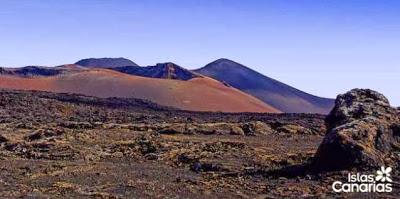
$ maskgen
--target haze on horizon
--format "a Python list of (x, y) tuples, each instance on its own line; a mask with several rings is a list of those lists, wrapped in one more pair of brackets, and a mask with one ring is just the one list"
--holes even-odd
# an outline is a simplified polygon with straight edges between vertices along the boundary
[(400, 73), (400, 12), (400, 2), (385, 0), (368, 1), (352, 0), (347, 1), (279, 0), (202, 0), (157, 0), (139, 1), (117, 0), (113, 1), (97, 0), (78, 1), (28, 0), (1, 0), (0, 5), (0, 66), (46, 65), (51, 66), (68, 63), (73, 63), (83, 58), (96, 57), (123, 57), (128, 58), (140, 65), (152, 65), (159, 62), (173, 62), (189, 69), (199, 68), (214, 60), (224, 57), (243, 64), (261, 73), (314, 95), (333, 98), (338, 94), (354, 88), (370, 88), (380, 92), (387, 96), (393, 105), (400, 106), (400, 94), (397, 87)]

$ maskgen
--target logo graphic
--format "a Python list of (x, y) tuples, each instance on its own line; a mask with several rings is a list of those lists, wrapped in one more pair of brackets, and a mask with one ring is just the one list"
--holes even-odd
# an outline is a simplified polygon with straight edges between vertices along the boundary
[(376, 181), (387, 182), (385, 181), (389, 182), (393, 182), (392, 181), (390, 177), (390, 173), (392, 170), (392, 168), (390, 167), (385, 168), (383, 165), (380, 170), (377, 171)]
[(370, 175), (362, 174), (358, 173), (354, 174), (349, 173), (347, 182), (336, 181), (332, 184), (332, 188), (334, 192), (392, 192), (392, 183), (391, 174), (392, 168), (383, 166), (377, 170), (376, 175)]

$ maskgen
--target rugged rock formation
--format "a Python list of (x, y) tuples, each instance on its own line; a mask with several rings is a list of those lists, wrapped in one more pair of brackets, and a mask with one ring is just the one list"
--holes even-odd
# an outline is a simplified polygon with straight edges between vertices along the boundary
[(61, 74), (64, 71), (59, 68), (55, 68), (39, 66), (24, 66), (26, 67), (18, 68), (0, 68), (0, 75), (14, 75), (26, 77), (39, 76), (52, 76)]
[(219, 123), (206, 123), (200, 124), (196, 123), (190, 124), (175, 124), (167, 126), (158, 131), (161, 134), (193, 134), (214, 135), (212, 134), (219, 135), (227, 135), (229, 134), (234, 135), (238, 135), (255, 136), (273, 134), (271, 133), (276, 132), (267, 124), (263, 122), (259, 121), (252, 121), (254, 122), (238, 123), (227, 123), (223, 122)]
[(313, 166), (320, 170), (336, 170), (356, 168), (359, 169), (366, 169), (384, 165), (394, 167), (399, 163), (400, 135), (400, 122), (398, 113), (396, 108), (391, 107), (387, 99), (381, 93), (366, 89), (354, 89), (347, 93), (337, 97), (334, 108), (326, 119), (328, 131), (324, 139), (317, 152)]
[(157, 78), (168, 79), (185, 80), (189, 80), (193, 78), (199, 77), (201, 76), (197, 74), (170, 62), (166, 63), (159, 63), (154, 66), (141, 67), (137, 66), (130, 66), (118, 67), (112, 68), (112, 69), (123, 73), (140, 76), (146, 77)]
[[(33, 91), (11, 91), (2, 90), (0, 96), (0, 198), (50, 197), (77, 198), (99, 197), (108, 198), (171, 198), (175, 197), (188, 198), (331, 198), (349, 195), (338, 195), (329, 188), (333, 179), (340, 179), (344, 176), (333, 172), (326, 175), (303, 175), (300, 165), (306, 165), (315, 152), (322, 139), (321, 135), (293, 134), (282, 134), (276, 130), (282, 126), (297, 125), (323, 134), (325, 116), (305, 114), (275, 114), (198, 112), (182, 111), (157, 105), (144, 100), (123, 98), (99, 98), (66, 93), (62, 94)], [(399, 195), (399, 189), (394, 188), (394, 192), (382, 196), (394, 198)], [(355, 199), (366, 195), (350, 195)], [(395, 183), (397, 178), (392, 178)]]
[(27, 66), (22, 68), (14, 70), (13, 72), (18, 75), (23, 76), (52, 76), (61, 74), (62, 70), (55, 68), (48, 67), (34, 66)]

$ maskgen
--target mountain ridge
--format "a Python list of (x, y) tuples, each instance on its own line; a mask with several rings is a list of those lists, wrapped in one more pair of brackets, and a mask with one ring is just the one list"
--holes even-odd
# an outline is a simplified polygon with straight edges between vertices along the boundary
[(0, 88), (23, 90), (33, 90), (46, 91), (60, 93), (73, 93), (105, 98), (112, 97), (119, 97), (145, 99), (164, 106), (169, 106), (184, 110), (198, 111), (229, 112), (257, 112), (280, 113), (280, 111), (256, 98), (234, 88), (224, 86), (221, 82), (207, 77), (199, 78), (195, 78), (185, 81), (171, 79), (153, 78), (131, 75), (108, 69), (95, 68), (93, 69), (87, 69), (61, 75), (45, 76), (29, 77), (14, 75), (0, 75)]
[(334, 100), (327, 98), (323, 98), (312, 95), (290, 86), (260, 73), (246, 66), (234, 61), (225, 58), (221, 58), (212, 62), (201, 68), (193, 70), (194, 72), (211, 77), (234, 87), (256, 97), (261, 100), (285, 112), (302, 113), (300, 112), (311, 113), (320, 113), (327, 114), (333, 106)]
[(167, 62), (163, 63), (157, 63), (156, 65), (152, 66), (147, 66), (143, 67), (139, 66), (127, 66), (111, 68), (110, 69), (114, 70), (128, 74), (154, 78), (172, 79), (181, 80), (189, 80), (193, 78), (200, 77), (199, 75), (194, 73), (191, 71), (171, 62)]
[[(189, 70), (174, 63), (170, 62), (161, 63), (151, 66), (139, 66), (132, 61), (124, 58), (90, 58), (81, 60), (73, 64), (69, 64), (53, 67), (30, 66), (19, 68), (0, 68), (0, 75), (5, 75), (22, 77), (27, 78), (34, 77), (38, 78), (43, 77), (48, 77), (67, 76), (89, 70), (96, 71), (98, 69), (108, 70), (109, 75), (116, 75), (110, 71), (137, 77), (151, 78), (157, 81), (156, 79), (202, 82), (196, 79), (210, 78), (220, 83), (215, 85), (227, 87), (231, 89), (235, 89), (259, 100), (277, 110), (289, 113), (316, 113), (327, 114), (333, 106), (333, 99), (323, 98), (312, 95), (273, 79), (237, 62), (225, 58), (221, 58), (212, 62), (201, 68), (194, 70)], [(90, 78), (96, 81), (104, 81), (96, 77), (95, 79), (92, 73)], [(119, 89), (118, 86), (113, 84), (114, 89)], [(211, 82), (207, 79), (203, 83)], [(85, 82), (85, 79), (79, 80)], [(191, 92), (190, 88), (187, 92)]]

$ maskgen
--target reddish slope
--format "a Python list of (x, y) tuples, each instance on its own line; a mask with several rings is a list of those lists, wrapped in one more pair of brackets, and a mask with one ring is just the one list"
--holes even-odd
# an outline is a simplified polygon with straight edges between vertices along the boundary
[(182, 81), (166, 79), (149, 78), (129, 75), (105, 69), (91, 69), (78, 72), (55, 76), (27, 78), (14, 76), (0, 75), (0, 88), (5, 88), (27, 90), (35, 90), (76, 93), (101, 97), (129, 97), (147, 99), (159, 104), (175, 107), (186, 110), (203, 111), (244, 112), (279, 112), (278, 110), (251, 96), (231, 87), (228, 87), (217, 81), (208, 77), (200, 78), (195, 78), (188, 81)]
[(326, 114), (333, 109), (334, 99), (322, 98), (309, 94), (290, 86), (271, 78), (257, 72), (243, 65), (227, 59), (219, 59), (195, 71), (196, 72), (222, 82), (225, 82), (234, 87), (242, 91), (259, 99), (267, 104), (271, 105), (286, 113), (319, 113)]

